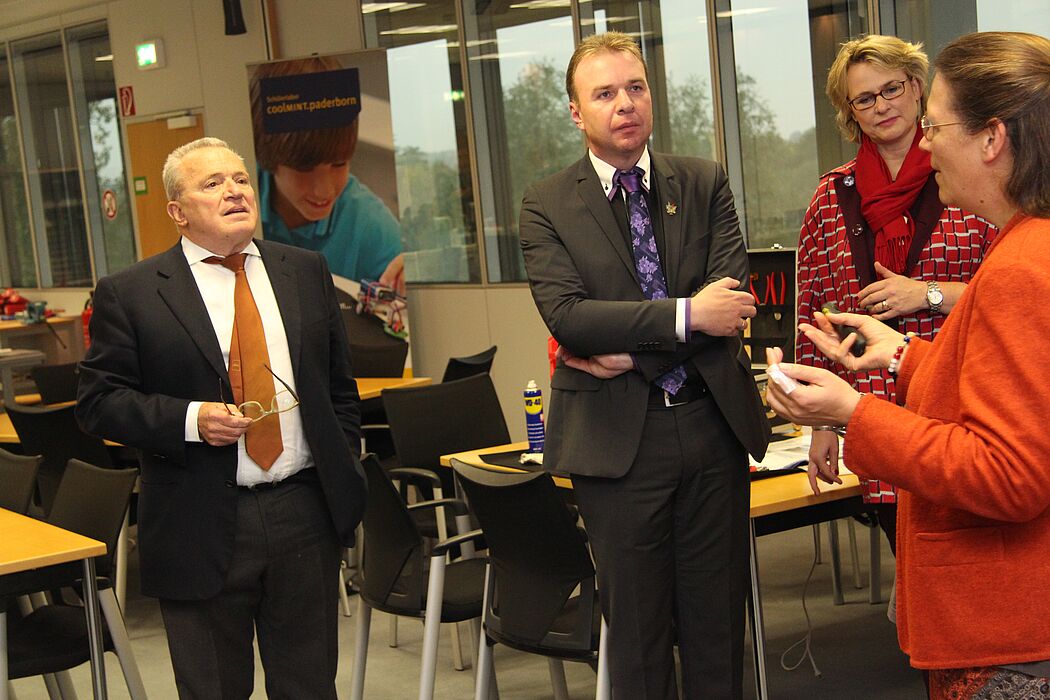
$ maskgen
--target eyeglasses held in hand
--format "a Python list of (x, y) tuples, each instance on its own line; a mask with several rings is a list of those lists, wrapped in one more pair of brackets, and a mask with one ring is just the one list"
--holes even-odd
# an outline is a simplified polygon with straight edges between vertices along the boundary
[(963, 123), (958, 121), (937, 123), (931, 122), (927, 116), (923, 115), (920, 120), (920, 127), (923, 132), (923, 136), (929, 141), (932, 137), (933, 129), (944, 126), (957, 125)]
[(888, 101), (894, 100), (904, 94), (907, 81), (901, 80), (899, 81), (893, 81), (881, 90), (876, 93), (863, 93), (847, 102), (852, 106), (854, 110), (863, 111), (874, 107), (879, 96)]
[[(274, 373), (269, 366), (263, 365), (267, 370), (284, 388), (276, 393), (272, 399), (268, 410), (259, 401), (247, 401), (237, 406), (242, 416), (246, 417), (256, 422), (270, 415), (289, 411), (299, 406), (300, 402), (298, 395), (287, 383)], [(220, 397), (229, 414), (234, 415), (223, 398), (223, 392), (222, 378), (219, 384)]]

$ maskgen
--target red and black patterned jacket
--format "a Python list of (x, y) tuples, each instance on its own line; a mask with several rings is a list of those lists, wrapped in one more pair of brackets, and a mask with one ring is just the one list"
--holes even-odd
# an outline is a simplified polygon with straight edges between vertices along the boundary
[[(855, 159), (822, 176), (803, 222), (798, 245), (798, 321), (809, 321), (825, 302), (834, 301), (845, 311), (864, 313), (856, 305), (856, 296), (862, 288), (876, 280), (873, 265), (873, 234), (861, 215), (859, 194), (855, 185)], [(945, 282), (970, 282), (999, 230), (974, 214), (940, 204), (935, 178), (932, 174), (911, 210), (917, 232), (908, 259), (909, 276), (917, 280)], [(824, 357), (802, 333), (797, 337), (796, 362), (834, 371), (858, 390), (895, 401), (894, 379), (885, 371), (850, 372)], [(947, 317), (921, 308), (912, 314), (895, 319), (900, 333), (914, 332), (931, 341)], [(872, 480), (866, 482), (865, 502), (892, 503), (896, 501), (896, 488), (888, 483)]]

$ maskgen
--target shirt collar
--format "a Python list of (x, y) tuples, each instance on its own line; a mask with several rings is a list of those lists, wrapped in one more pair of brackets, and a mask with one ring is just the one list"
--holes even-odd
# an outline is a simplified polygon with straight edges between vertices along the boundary
[[(215, 255), (216, 254), (199, 245), (182, 235), (181, 240), (182, 249), (189, 265), (193, 265)], [(253, 238), (241, 252), (247, 253), (249, 255), (262, 257)]]
[[(604, 194), (605, 193), (607, 197), (612, 187), (612, 180), (617, 168), (605, 162), (589, 150), (588, 153), (591, 163), (597, 174), (602, 185)], [(646, 147), (635, 165), (643, 170), (642, 184), (646, 191), (650, 190), (650, 154), (647, 147)]]

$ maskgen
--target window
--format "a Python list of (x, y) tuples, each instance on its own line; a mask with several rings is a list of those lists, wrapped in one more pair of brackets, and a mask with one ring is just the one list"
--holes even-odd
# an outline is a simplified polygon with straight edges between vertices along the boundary
[(26, 196), (25, 181), (18, 135), (18, 127), (6, 51), (0, 46), (0, 234), (2, 241), (0, 248), (0, 279), (3, 283), (23, 287), (35, 287), (37, 283), (31, 231)]
[(404, 239), (406, 279), (411, 282), (480, 282), (480, 266), (474, 207), (474, 189), (471, 174), (458, 37), (453, 2), (441, 2), (424, 5), (408, 4), (407, 10), (378, 3), (362, 4), (367, 46), (387, 48), (400, 219)]
[(121, 269), (135, 260), (135, 248), (117, 114), (110, 48), (104, 21), (15, 41), (9, 44), (10, 67), (5, 59), (0, 84), (0, 201), (2, 206), (3, 244), (0, 248), (0, 283), (21, 286), (58, 287), (93, 286), (96, 277)]

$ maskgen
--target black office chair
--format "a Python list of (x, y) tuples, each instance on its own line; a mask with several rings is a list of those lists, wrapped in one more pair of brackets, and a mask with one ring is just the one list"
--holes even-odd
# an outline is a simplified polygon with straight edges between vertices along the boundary
[[(146, 698), (146, 693), (132, 650), (123, 617), (108, 578), (113, 570), (113, 554), (137, 475), (135, 470), (102, 469), (78, 460), (69, 461), (46, 522), (103, 542), (107, 545), (107, 553), (96, 560), (100, 604), (105, 622), (104, 639), (107, 650), (116, 652), (123, 671), (130, 695), (133, 699)], [(13, 679), (60, 672), (87, 662), (90, 658), (87, 627), (83, 607), (56, 602), (39, 607), (22, 619), (11, 621), (8, 632), (9, 677)], [(0, 598), (63, 587), (79, 588), (84, 574), (78, 562), (42, 568), (0, 578)]]
[(363, 523), (363, 554), (359, 576), (359, 608), (353, 677), (352, 699), (359, 700), (364, 697), (364, 682), (372, 608), (397, 616), (413, 617), (424, 620), (423, 654), (420, 678), (420, 698), (432, 698), (435, 678), (439, 624), (476, 619), (475, 632), (479, 630), (483, 593), (485, 562), (483, 558), (463, 559), (446, 564), (446, 555), (452, 546), (481, 541), (481, 531), (463, 533), (439, 542), (425, 554), (423, 538), (409, 515), (410, 511), (435, 508), (439, 505), (465, 512), (464, 503), (451, 499), (406, 505), (384, 469), (372, 454), (362, 459), (367, 479), (369, 493)]
[(79, 362), (36, 366), (31, 369), (31, 376), (36, 384), (41, 397), (41, 403), (46, 404), (62, 403), (76, 400), (79, 375)]
[(110, 468), (114, 465), (102, 439), (84, 433), (76, 422), (73, 405), (61, 406), (33, 406), (14, 405), (5, 407), (21, 444), (23, 453), (29, 455), (41, 455), (43, 459), (38, 474), (38, 503), (44, 514), (48, 514), (69, 459), (77, 459), (102, 467)]
[(376, 317), (368, 314), (358, 314), (354, 309), (343, 309), (342, 313), (349, 341), (353, 372), (356, 377), (402, 377), (408, 352), (408, 343), (403, 339), (388, 335), (383, 328), (383, 322)]
[(447, 363), (442, 382), (454, 381), (478, 374), (484, 374), (489, 373), (498, 347), (494, 346), (474, 355), (461, 357), (451, 357)]
[(42, 457), (33, 455), (29, 456), (16, 455), (0, 448), (0, 508), (21, 514), (27, 514), (35, 489), (38, 470)]
[[(454, 482), (451, 472), (440, 465), (440, 455), (510, 443), (510, 435), (491, 377), (487, 374), (479, 374), (463, 379), (424, 386), (385, 390), (382, 395), (399, 466), (430, 470), (440, 475), (444, 496), (454, 493)], [(417, 520), (429, 537), (441, 534), (422, 521)]]
[[(485, 471), (454, 460), (452, 464), (473, 513), (481, 524), (490, 551), (483, 619), (484, 640), (478, 654), (476, 699), (487, 698), (496, 685), (491, 646), (497, 643), (547, 657), (555, 697), (568, 697), (562, 660), (578, 661), (600, 666), (601, 614), (595, 587), (595, 573), (584, 533), (576, 526), (576, 521), (547, 471), (516, 474)], [(608, 675), (600, 671), (596, 697), (609, 697)]]

